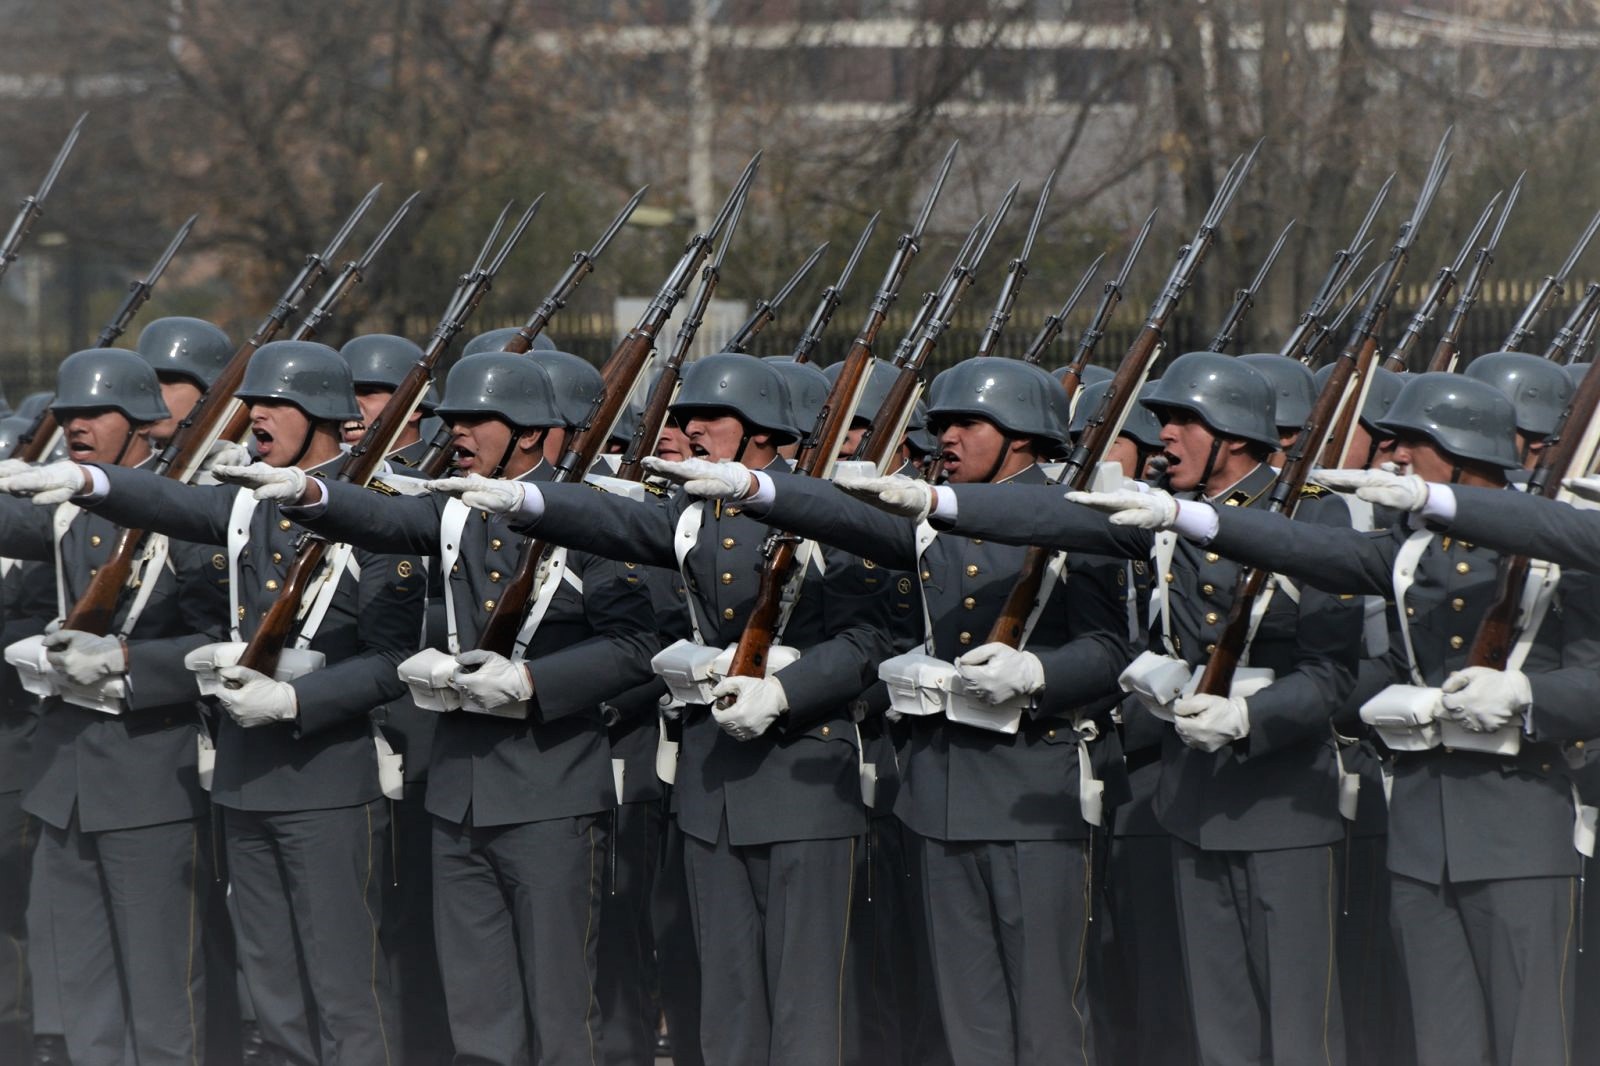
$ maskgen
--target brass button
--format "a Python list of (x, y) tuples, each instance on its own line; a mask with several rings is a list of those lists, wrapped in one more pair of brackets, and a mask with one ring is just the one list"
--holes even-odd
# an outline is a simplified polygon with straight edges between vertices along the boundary
[(489, 573), (489, 578), (492, 583), (498, 583), (502, 578), (502, 573), (496, 570)]
[(495, 601), (491, 599), (484, 601), (483, 606), (485, 610), (493, 611), (495, 605)]
[(931, 580), (931, 570), (923, 570), (920, 575), (922, 580), (925, 581)]
[(958, 642), (963, 645), (969, 645), (972, 641), (972, 633), (964, 631), (958, 635)]
[(729, 572), (725, 572), (720, 575), (720, 582), (725, 585), (730, 585), (733, 580), (733, 575)]
[(1551, 763), (1541, 763), (1541, 771), (1548, 773), (1551, 768)]
[(965, 574), (969, 577), (974, 577), (978, 575), (980, 569), (974, 564), (968, 564), (965, 568)]
[(1049, 739), (1054, 739), (1056, 735), (1056, 730), (1051, 729), (1046, 732), (1046, 737)]
[(460, 570), (460, 563), (454, 563), (451, 568), (451, 574), (458, 574)]
[(98, 547), (102, 542), (101, 535), (95, 534), (90, 536), (90, 542), (91, 546)]
[(502, 546), (502, 540), (498, 538), (492, 538), (490, 544), (491, 550), (500, 550)]
[(274, 579), (270, 579), (265, 582), (265, 588), (269, 591), (276, 591), (279, 587), (279, 583)]
[(1201, 589), (1202, 594), (1206, 596), (1212, 596), (1215, 592), (1215, 587), (1211, 584), (1207, 583), (1202, 586)]
[(1465, 574), (1470, 571), (1470, 567), (1469, 563), (1465, 561), (1461, 561), (1456, 564), (1456, 572), (1459, 574)]
[(975, 608), (975, 598), (971, 597), (965, 597), (962, 602), (962, 606), (966, 609), (971, 610)]
[(731, 620), (734, 618), (735, 614), (734, 610), (730, 607), (723, 610), (722, 615), (725, 620)]
[(1205, 622), (1209, 625), (1215, 625), (1219, 619), (1219, 615), (1215, 612), (1207, 612), (1204, 617)]
[(1451, 746), (1446, 746), (1442, 749), (1448, 754), (1455, 754), (1455, 749)]
[(273, 552), (271, 558), (274, 563), (282, 563), (282, 557), (281, 553), (277, 552)]
[(979, 545), (983, 544), (983, 540), (978, 538), (972, 538), (970, 542), (974, 545)]
[(827, 725), (821, 726), (820, 732), (823, 736), (827, 736), (831, 735), (831, 727)]
[(1204, 557), (1206, 562), (1211, 563), (1215, 563), (1219, 561), (1220, 557), (1217, 553), (1211, 552), (1207, 552)]
[(242, 605), (237, 608), (237, 617), (242, 620), (246, 617), (246, 608)]
[(861, 561), (864, 569), (871, 570), (876, 568), (876, 564), (872, 560), (863, 559)]
[(1449, 640), (1449, 644), (1452, 649), (1460, 649), (1464, 644), (1464, 638), (1460, 635), (1454, 635)]
[(1459, 597), (1452, 599), (1451, 604), (1452, 610), (1459, 612), (1463, 610), (1465, 605), (1464, 599)]
[(97, 575), (98, 569), (97, 567), (95, 568), (91, 568), (89, 572), (91, 578)]
[(722, 542), (722, 547), (725, 549), (730, 549), (735, 547), (736, 543), (735, 539), (731, 537), (725, 537)]
[(1415, 608), (1408, 605), (1405, 609), (1406, 617), (1415, 617)]
[(1212, 643), (1206, 645), (1205, 650), (1207, 655), (1214, 654), (1216, 650), (1216, 644)]
[(280, 530), (287, 531), (291, 528), (292, 523), (287, 519), (280, 519), (279, 526)]
[(1165, 582), (1169, 584), (1173, 583), (1174, 579), (1174, 574), (1169, 571), (1164, 576)]
[(1573, 741), (1573, 747), (1577, 749), (1582, 750), (1585, 745), (1585, 741), (1581, 740)]
[(632, 570), (636, 569), (638, 564), (631, 562), (624, 562), (624, 567), (628, 570)]

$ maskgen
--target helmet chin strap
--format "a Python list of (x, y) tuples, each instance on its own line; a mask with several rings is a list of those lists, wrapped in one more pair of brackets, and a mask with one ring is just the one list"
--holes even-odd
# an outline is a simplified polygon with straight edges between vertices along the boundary
[(1216, 464), (1223, 442), (1223, 438), (1219, 436), (1214, 436), (1206, 461), (1196, 485), (1196, 489), (1202, 497), (1206, 495), (1206, 487), (1215, 469)]
[(1010, 445), (1014, 439), (1008, 435), (1004, 435), (995, 460), (981, 481), (983, 483), (993, 483), (1008, 457)]
[(1369, 430), (1368, 434), (1369, 440), (1368, 450), (1361, 467), (1362, 470), (1370, 470), (1378, 452), (1380, 441), (1378, 437)]
[(291, 467), (298, 466), (301, 460), (309, 450), (316, 432), (318, 422), (307, 416), (307, 427), (300, 446), (294, 456), (287, 465)]
[[(521, 433), (518, 427), (512, 426), (508, 443), (501, 457), (488, 476), (492, 479), (501, 478), (515, 452)], [(549, 427), (543, 427), (540, 432), (537, 445), (541, 452), (549, 431)]]
[(116, 466), (121, 466), (126, 454), (137, 434), (137, 426), (129, 419), (129, 427), (123, 442), (117, 453), (117, 454), (111, 465)]

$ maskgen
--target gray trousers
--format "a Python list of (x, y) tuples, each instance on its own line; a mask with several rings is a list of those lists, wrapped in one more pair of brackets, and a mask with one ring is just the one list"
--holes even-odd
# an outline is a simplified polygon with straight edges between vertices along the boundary
[(204, 822), (197, 820), (97, 833), (82, 832), (75, 817), (65, 830), (44, 824), (34, 856), (30, 892), (29, 925), (48, 927), (30, 938), (34, 945), (51, 945), (53, 966), (34, 968), (54, 974), (63, 1008), (64, 1038), (74, 1066), (115, 1066), (132, 1061), (145, 1066), (192, 1064), (204, 1053), (203, 1010), (205, 992), (201, 926), (208, 883), (198, 861)]
[(1392, 884), (1392, 913), (1410, 986), (1418, 1059), (1422, 1066), (1530, 1066), (1571, 1062), (1575, 975), (1577, 887), (1575, 878), (1530, 878), (1434, 885), (1395, 874)]
[(960, 1066), (1024, 1066), (1043, 1062), (1088, 1066), (1095, 1060), (1088, 1014), (1088, 902), (1091, 889), (1086, 841), (948, 842), (925, 838), (921, 842), (923, 886), (939, 1004), (951, 1057)]
[(385, 800), (350, 807), (289, 812), (224, 811), (225, 844), (237, 927), (237, 949), (263, 1038), (293, 1066), (383, 1066), (398, 1062), (392, 995), (379, 935), (388, 816)]
[(1250, 1064), (1340, 1066), (1346, 1061), (1335, 940), (1337, 916), (1335, 847), (1330, 846), (1249, 852), (1204, 851), (1174, 837), (1172, 841), (1180, 933), (1200, 1061), (1208, 1066), (1246, 1066)]
[(703, 1066), (700, 1048), (701, 974), (684, 862), (684, 836), (673, 817), (665, 818), (650, 906), (661, 1008), (666, 1017), (675, 1066)]
[(593, 1066), (601, 1060), (600, 1018), (594, 991), (608, 818), (599, 814), (487, 828), (464, 826), (438, 818), (433, 819), (434, 922), (440, 965), (457, 1066), (484, 1064), (519, 1066), (530, 1061), (553, 1066)]
[(843, 996), (857, 841), (854, 837), (740, 846), (729, 845), (725, 823), (716, 844), (684, 836), (685, 869), (702, 973), (701, 1051), (709, 1066), (818, 1066), (843, 1062)]
[(657, 1014), (654, 994), (655, 960), (650, 911), (653, 880), (660, 853), (663, 813), (658, 799), (623, 804), (615, 810), (602, 902), (598, 944), (597, 993), (604, 1031), (604, 1061), (615, 1066), (636, 1066), (653, 1062)]
[(19, 792), (0, 793), (0, 1062), (25, 1062), (32, 1056), (32, 998), (27, 961), (28, 942), (26, 924), (30, 862), (37, 835), (36, 822), (21, 809)]
[(407, 1066), (448, 1066), (453, 1056), (435, 945), (431, 864), (432, 818), (423, 807), (424, 782), (408, 782), (404, 798), (391, 804), (392, 828), (391, 876), (385, 878), (382, 936), (390, 962), (391, 982), (398, 1005), (399, 1059)]
[(1098, 922), (1102, 937), (1104, 982), (1094, 998), (1097, 1036), (1103, 1036), (1102, 1061), (1137, 1066), (1191, 1066), (1196, 1060), (1195, 1041), (1182, 962), (1174, 888), (1172, 846), (1167, 836), (1114, 836), (1107, 871), (1107, 904)]

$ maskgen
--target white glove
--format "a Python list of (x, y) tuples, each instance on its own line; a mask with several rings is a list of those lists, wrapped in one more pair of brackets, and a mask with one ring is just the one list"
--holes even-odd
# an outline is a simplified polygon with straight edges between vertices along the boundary
[(217, 675), (224, 683), (215, 695), (227, 714), (243, 729), (285, 721), (294, 721), (298, 716), (297, 695), (292, 685), (275, 680), (251, 668), (236, 665), (219, 668)]
[(508, 480), (487, 478), (480, 475), (474, 474), (428, 481), (424, 484), (428, 491), (457, 497), (469, 506), (491, 513), (513, 513), (521, 509), (524, 501), (524, 488), (520, 483)]
[(213, 442), (205, 460), (203, 461), (202, 468), (209, 471), (218, 466), (243, 467), (251, 465), (254, 460), (248, 448), (235, 442), (220, 439)]
[(1353, 491), (1360, 498), (1374, 504), (1405, 512), (1419, 512), (1429, 499), (1427, 484), (1421, 477), (1412, 474), (1402, 475), (1382, 470), (1360, 470), (1320, 469), (1312, 475), (1317, 482), (1337, 491)]
[(756, 484), (748, 468), (741, 463), (729, 461), (717, 462), (694, 458), (678, 461), (667, 461), (648, 456), (642, 463), (650, 471), (682, 484), (686, 492), (693, 497), (736, 501), (747, 498), (755, 492)]
[(1531, 685), (1526, 675), (1520, 671), (1510, 670), (1501, 671), (1486, 667), (1468, 667), (1448, 675), (1441, 687), (1441, 703), (1450, 717), (1461, 722), (1465, 729), (1474, 732), (1492, 732), (1521, 717), (1532, 705)]
[(1250, 726), (1246, 701), (1241, 698), (1197, 694), (1178, 698), (1173, 707), (1175, 728), (1185, 745), (1207, 752), (1215, 752), (1230, 742), (1245, 738), (1249, 735)]
[(743, 741), (762, 735), (788, 707), (787, 698), (781, 684), (776, 679), (730, 676), (720, 681), (713, 690), (714, 701), (712, 711), (714, 719), (723, 730), (736, 739)]
[(290, 506), (298, 505), (305, 495), (307, 487), (307, 475), (297, 467), (275, 467), (259, 461), (241, 466), (220, 463), (212, 467), (211, 472), (218, 482), (252, 489), (254, 497), (261, 501), (271, 501)]
[(0, 459), (0, 480), (29, 471), (33, 468), (33, 464), (21, 459)]
[(485, 709), (492, 709), (515, 703), (528, 701), (533, 696), (533, 682), (524, 664), (488, 650), (475, 649), (464, 652), (457, 656), (458, 667), (450, 677), (451, 687), (462, 693), (463, 701)]
[(1563, 480), (1563, 485), (1577, 496), (1583, 499), (1593, 502), (1600, 502), (1600, 475), (1591, 475), (1583, 477), (1567, 478)]
[(1155, 531), (1172, 529), (1178, 518), (1178, 504), (1168, 492), (1150, 487), (1147, 491), (1122, 491), (1101, 493), (1085, 492), (1072, 492), (1065, 495), (1068, 501), (1110, 514), (1110, 524)]
[(1037, 656), (1030, 652), (1018, 650), (1001, 643), (987, 643), (955, 659), (956, 674), (986, 703), (998, 705), (1020, 696), (1030, 696), (1042, 691), (1045, 684), (1043, 667)]
[(89, 490), (89, 478), (83, 467), (68, 459), (41, 466), (26, 466), (16, 473), (0, 476), (0, 491), (19, 496), (31, 496), (35, 504), (48, 506), (62, 503)]
[(934, 488), (925, 482), (900, 475), (862, 477), (845, 474), (835, 479), (836, 486), (855, 497), (892, 514), (911, 518), (919, 522), (927, 519), (935, 501)]
[(43, 641), (49, 664), (79, 686), (93, 686), (106, 677), (125, 673), (127, 668), (126, 650), (120, 638), (115, 636), (100, 636), (80, 631), (61, 629), (45, 637)]

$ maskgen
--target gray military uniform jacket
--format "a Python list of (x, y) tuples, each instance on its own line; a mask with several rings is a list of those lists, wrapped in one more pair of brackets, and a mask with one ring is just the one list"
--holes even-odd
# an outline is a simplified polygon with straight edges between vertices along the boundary
[[(895, 814), (919, 835), (946, 841), (1080, 839), (1088, 832), (1077, 806), (1078, 736), (1073, 724), (1087, 705), (1116, 692), (1117, 677), (1128, 661), (1127, 626), (1115, 589), (1122, 562), (1084, 554), (1069, 561), (1069, 579), (1054, 588), (1025, 647), (1040, 658), (1046, 681), (1041, 704), (1013, 735), (948, 722), (940, 716), (910, 719)], [(932, 625), (932, 655), (950, 661), (984, 643), (1016, 580), (1026, 548), (948, 534), (937, 535), (918, 556), (915, 524), (886, 514), (810, 477), (775, 476), (776, 500), (764, 520), (861, 556), (885, 568), (918, 572)], [(1045, 486), (1046, 475), (1032, 466), (1006, 484)], [(1108, 716), (1098, 722), (1107, 750), (1117, 746)]]
[[(266, 812), (324, 809), (364, 804), (381, 796), (370, 724), (372, 709), (405, 691), (394, 667), (417, 647), (422, 624), (424, 572), (416, 555), (378, 554), (357, 549), (353, 556), (360, 577), (348, 568), (342, 575), (326, 616), (309, 647), (326, 655), (325, 667), (292, 682), (298, 701), (298, 719), (244, 730), (221, 714), (211, 800), (224, 807)], [(228, 531), (238, 489), (228, 486), (188, 486), (140, 471), (102, 467), (111, 485), (107, 498), (91, 505), (97, 513), (127, 526), (164, 531), (173, 537), (214, 546), (208, 565), (226, 574)], [(239, 631), (247, 641), (256, 630), (294, 560), (302, 529), (268, 501), (255, 506), (239, 562)], [(327, 472), (336, 460), (315, 472)]]
[[(440, 716), (434, 736), (425, 805), (430, 813), (458, 824), (495, 826), (597, 813), (617, 804), (610, 752), (600, 710), (602, 700), (650, 677), (649, 660), (659, 646), (651, 624), (651, 602), (642, 570), (574, 550), (566, 561), (582, 590), (563, 580), (524, 653), (534, 684), (537, 707), (523, 720), (462, 712)], [(377, 550), (437, 555), (440, 550), (441, 522), (450, 498), (434, 495), (384, 497), (354, 486), (330, 484), (328, 507), (315, 518), (293, 511), (307, 526), (327, 536)], [(504, 585), (516, 571), (525, 538), (510, 529), (505, 517), (471, 509), (465, 513), (459, 556), (444, 580), (453, 603), (460, 648), (472, 649)], [(552, 470), (542, 463), (526, 480), (547, 480)]]
[[(156, 583), (128, 638), (127, 711), (116, 717), (51, 698), (43, 704), (24, 778), (23, 808), (56, 828), (67, 828), (76, 809), (81, 828), (91, 832), (146, 826), (199, 817), (208, 807), (196, 770), (196, 738), (201, 726), (198, 688), (183, 664), (184, 653), (214, 639), (226, 604), (224, 588), (209, 571), (209, 553), (195, 545), (172, 540), (167, 564), (144, 578)], [(87, 587), (94, 571), (108, 559), (120, 529), (104, 515), (83, 511), (73, 516), (60, 541), (62, 591), (69, 609)], [(57, 509), (36, 506), (21, 498), (0, 499), (0, 539), (11, 557), (43, 561), (55, 558), (54, 526)], [(130, 601), (126, 595), (111, 631), (120, 633)]]
[[(847, 707), (875, 678), (876, 664), (888, 652), (881, 604), (839, 591), (860, 586), (847, 572), (857, 562), (829, 552), (823, 575), (810, 567), (782, 641), (803, 651), (801, 659), (777, 672), (790, 710), (762, 736), (743, 742), (726, 735), (703, 705), (685, 709), (674, 794), (679, 824), (684, 833), (714, 843), (725, 822), (728, 842), (743, 845), (852, 836), (865, 831), (865, 814), (860, 792), (859, 741)], [(528, 526), (532, 535), (651, 566), (678, 568), (674, 548), (680, 520), (691, 507), (700, 509), (687, 526), (698, 536), (683, 565), (688, 594), (708, 646), (737, 643), (757, 593), (768, 527), (736, 507), (696, 501), (682, 494), (643, 503), (598, 493), (582, 485), (544, 485), (545, 512)]]
[[(1431, 883), (1578, 874), (1580, 857), (1572, 846), (1573, 806), (1564, 760), (1556, 742), (1600, 736), (1600, 675), (1600, 591), (1587, 573), (1566, 572), (1524, 666), (1532, 687), (1531, 733), (1518, 756), (1504, 757), (1436, 748), (1424, 752), (1396, 752), (1389, 815), (1388, 865), (1392, 872)], [(1411, 530), (1402, 526), (1369, 534), (1300, 524), (1291, 529), (1257, 515), (1224, 512), (1212, 548), (1281, 570), (1325, 589), (1376, 595), (1392, 593), (1394, 559)], [(1422, 555), (1403, 605), (1420, 674), (1427, 685), (1439, 685), (1450, 672), (1464, 667), (1480, 618), (1493, 599), (1498, 555), (1490, 549), (1447, 535), (1438, 535)], [(1391, 642), (1391, 676), (1394, 683), (1410, 683), (1410, 671), (1397, 630)], [(1518, 508), (1520, 493), (1501, 491), (1490, 500), (1496, 507)]]
[[(41, 632), (56, 612), (53, 566), (31, 561), (17, 561), (0, 578), (0, 648)], [(21, 792), (27, 771), (31, 742), (40, 711), (37, 699), (23, 689), (15, 669), (0, 659), (0, 794)]]
[[(1201, 849), (1251, 851), (1327, 845), (1343, 836), (1330, 720), (1352, 688), (1360, 648), (1361, 603), (1303, 587), (1297, 600), (1280, 592), (1274, 595), (1250, 650), (1249, 664), (1274, 670), (1276, 681), (1249, 699), (1251, 728), (1248, 737), (1210, 753), (1187, 747), (1170, 727), (1165, 732), (1156, 813), (1166, 831)], [(1153, 560), (1157, 537), (1151, 532), (1112, 525), (1102, 513), (1064, 501), (1061, 488), (1050, 486), (966, 485), (953, 487), (959, 510), (953, 531), (982, 538)], [(1217, 553), (1178, 539), (1171, 562), (1155, 576), (1169, 589), (1172, 652), (1194, 666), (1207, 661), (1225, 623), (1241, 567)], [(1228, 510), (1262, 506), (1275, 474), (1262, 464), (1227, 493)], [(1343, 505), (1330, 497), (1305, 501), (1296, 516), (1307, 521), (1347, 521)], [(1152, 623), (1151, 647), (1164, 646), (1158, 617)]]

